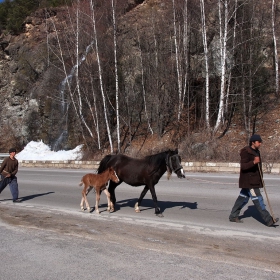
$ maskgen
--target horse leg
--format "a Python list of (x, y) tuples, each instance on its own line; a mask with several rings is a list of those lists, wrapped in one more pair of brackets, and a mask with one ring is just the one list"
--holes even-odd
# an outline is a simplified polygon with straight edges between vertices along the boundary
[(98, 207), (100, 199), (100, 192), (101, 194), (100, 190), (96, 190), (96, 202), (95, 207), (95, 211), (98, 215), (100, 213)]
[(151, 187), (150, 185), (150, 190), (153, 200), (155, 207), (155, 214), (160, 217), (164, 217), (163, 216), (161, 212), (159, 207), (158, 206), (157, 202), (157, 198), (154, 185), (152, 185)]
[(146, 185), (141, 193), (139, 198), (134, 207), (136, 213), (140, 213), (140, 209), (139, 207), (144, 197), (149, 189), (150, 188)]
[(110, 199), (110, 194), (107, 189), (104, 189), (104, 193), (106, 194), (107, 198), (108, 205), (107, 210), (109, 212), (111, 212), (112, 204), (111, 200)]
[(111, 211), (109, 212), (114, 212), (115, 202), (116, 204), (115, 188), (122, 182), (116, 183), (115, 183), (111, 181), (110, 181), (109, 185), (108, 190), (110, 194), (111, 206)]

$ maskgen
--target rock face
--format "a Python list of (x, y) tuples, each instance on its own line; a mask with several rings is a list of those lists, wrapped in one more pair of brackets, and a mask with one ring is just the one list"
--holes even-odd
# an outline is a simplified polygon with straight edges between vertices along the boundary
[(18, 36), (14, 36), (1, 34), (0, 41), (1, 50), (0, 53), (0, 101), (1, 135), (5, 135), (1, 145), (3, 146), (10, 141), (19, 146), (24, 145), (30, 141), (42, 139), (48, 144), (53, 144), (55, 140), (61, 132), (60, 127), (54, 124), (58, 121), (56, 115), (57, 106), (53, 104), (51, 91), (57, 92), (59, 84), (55, 77), (52, 75), (53, 67), (48, 59), (48, 49), (46, 32), (52, 30), (47, 30), (48, 26), (47, 23), (50, 18), (57, 24), (57, 28), (63, 24), (63, 20), (58, 16), (65, 9), (55, 9), (46, 11), (40, 10), (25, 20), (25, 31)]

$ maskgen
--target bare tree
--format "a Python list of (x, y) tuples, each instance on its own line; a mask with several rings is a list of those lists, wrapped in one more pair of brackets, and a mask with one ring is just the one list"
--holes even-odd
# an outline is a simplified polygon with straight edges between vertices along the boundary
[(118, 74), (117, 55), (117, 39), (116, 32), (117, 28), (115, 14), (115, 7), (114, 0), (111, 0), (112, 9), (113, 25), (113, 30), (114, 50), (114, 61), (115, 75), (115, 79), (116, 95), (115, 93), (116, 99), (116, 112), (117, 132), (117, 147), (119, 153), (120, 151), (120, 127), (119, 106), (119, 81)]
[(220, 89), (219, 106), (217, 118), (215, 126), (213, 132), (216, 133), (223, 121), (223, 120), (225, 105), (226, 81), (226, 76), (225, 78), (226, 72), (227, 41), (228, 31), (228, 0), (223, 1), (219, 0), (218, 1), (219, 16), (220, 40), (220, 68), (221, 66), (220, 73)]
[(104, 92), (102, 75), (102, 71), (100, 59), (99, 54), (98, 44), (98, 40), (96, 26), (95, 14), (94, 9), (95, 9), (94, 6), (93, 0), (90, 1), (91, 14), (92, 12), (91, 16), (93, 27), (94, 37), (96, 54), (98, 67), (99, 81), (100, 85), (100, 89), (102, 96), (103, 104), (104, 116), (106, 124), (107, 131), (108, 137), (109, 142), (110, 146), (111, 153), (113, 153), (113, 146), (112, 142), (110, 128), (107, 113), (107, 109), (106, 100)]
[(275, 8), (276, 10), (275, 0), (272, 0), (272, 9), (271, 13), (272, 27), (273, 43), (274, 51), (274, 55), (275, 79), (275, 94), (278, 95), (279, 93), (279, 68), (278, 61), (277, 44), (277, 40), (275, 30)]
[(205, 69), (205, 120), (207, 129), (211, 128), (210, 127), (210, 118), (209, 101), (210, 103), (209, 96), (209, 69), (208, 54), (207, 35), (205, 17), (205, 11), (204, 0), (200, 0), (201, 15), (202, 27), (202, 35), (204, 51)]

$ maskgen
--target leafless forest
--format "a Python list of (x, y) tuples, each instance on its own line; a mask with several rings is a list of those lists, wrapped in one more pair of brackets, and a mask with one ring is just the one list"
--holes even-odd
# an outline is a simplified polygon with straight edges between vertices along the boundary
[[(171, 147), (180, 146), (189, 157), (196, 154), (195, 150), (204, 150), (200, 143), (205, 143), (205, 139), (223, 139), (233, 124), (239, 126), (242, 138), (246, 141), (251, 134), (258, 130), (258, 121), (272, 108), (277, 107), (279, 92), (279, 18), (280, 6), (277, 1), (241, 0), (171, 0), (162, 1), (150, 0), (145, 1), (109, 0), (76, 0), (71, 6), (61, 8), (55, 15), (52, 9), (44, 9), (46, 45), (45, 56), (52, 80), (44, 90), (44, 110), (51, 107), (47, 131), (53, 129), (52, 141), (54, 149), (62, 147), (65, 142), (76, 144), (83, 142), (90, 155), (95, 153), (132, 152), (131, 147), (136, 144), (138, 151), (150, 141), (152, 148)], [(31, 129), (30, 137), (39, 138), (43, 136), (44, 117), (38, 122), (35, 116), (29, 120)], [(231, 151), (227, 155), (207, 154), (210, 159), (220, 158), (227, 160)], [(200, 134), (198, 144), (192, 138), (196, 134)]]

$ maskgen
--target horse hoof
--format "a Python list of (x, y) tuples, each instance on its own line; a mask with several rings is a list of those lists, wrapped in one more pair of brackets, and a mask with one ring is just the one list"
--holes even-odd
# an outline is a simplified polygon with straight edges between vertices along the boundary
[(159, 213), (155, 215), (159, 216), (157, 217), (164, 217), (162, 213)]
[(135, 209), (136, 214), (137, 213), (141, 213), (140, 209)]

